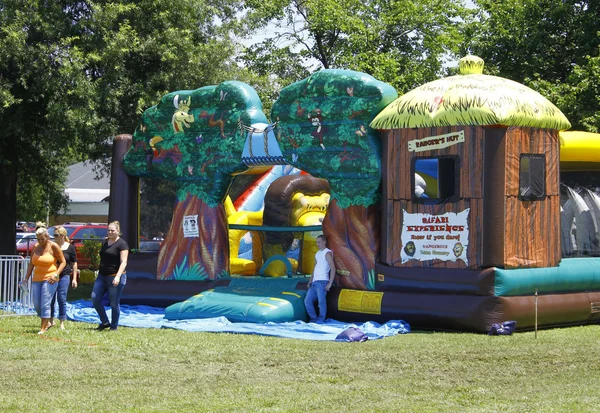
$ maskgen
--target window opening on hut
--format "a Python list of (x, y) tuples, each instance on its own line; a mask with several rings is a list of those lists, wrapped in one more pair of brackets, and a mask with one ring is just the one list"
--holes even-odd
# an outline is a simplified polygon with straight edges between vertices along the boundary
[(447, 157), (425, 158), (418, 158), (413, 161), (413, 200), (417, 202), (430, 203), (434, 203), (451, 202), (458, 199), (458, 180), (459, 176), (458, 169), (459, 161), (457, 156), (445, 156)]
[(519, 181), (519, 195), (522, 200), (537, 200), (542, 199), (546, 196), (545, 189), (546, 172), (545, 165), (545, 155), (541, 154), (521, 154), (520, 158)]

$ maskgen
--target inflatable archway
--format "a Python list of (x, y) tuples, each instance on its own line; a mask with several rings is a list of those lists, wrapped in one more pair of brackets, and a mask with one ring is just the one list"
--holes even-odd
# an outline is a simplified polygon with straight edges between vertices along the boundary
[[(227, 230), (228, 218), (246, 217), (248, 224), (261, 222), (257, 214), (242, 213), (222, 204), (233, 176), (280, 164), (292, 165), (327, 181), (329, 188), (305, 189), (293, 183), (299, 190), (291, 194), (291, 200), (296, 206), (290, 209), (290, 217), (274, 223), (290, 222), (292, 226), (322, 222), (324, 228), (339, 225), (343, 232), (331, 232), (332, 242), (344, 247), (337, 256), (345, 284), (362, 288), (373, 284), (374, 248), (378, 226), (376, 206), (381, 175), (378, 134), (367, 125), (378, 112), (397, 96), (393, 88), (365, 74), (348, 71), (325, 70), (283, 90), (271, 113), (275, 123), (267, 126), (256, 94), (250, 87), (239, 82), (228, 82), (191, 91), (173, 92), (162, 98), (160, 103), (144, 113), (123, 161), (124, 170), (131, 176), (169, 179), (179, 183), (178, 200), (170, 229), (164, 240), (157, 258), (156, 279), (167, 281), (216, 281), (227, 278), (232, 274), (231, 255), (222, 252), (228, 250), (231, 231)], [(276, 238), (274, 229), (268, 231), (262, 244), (263, 260), (279, 256), (276, 243), (270, 242), (269, 235)], [(144, 259), (144, 269), (129, 271), (131, 278), (149, 278), (152, 260)], [(308, 241), (304, 244), (306, 252), (302, 258), (304, 273), (310, 274), (311, 248)], [(262, 274), (279, 276), (281, 271), (269, 265)], [(267, 209), (263, 211), (262, 224), (276, 216)], [(240, 273), (252, 272), (252, 266), (242, 266)], [(361, 243), (352, 242), (356, 237), (362, 237)], [(327, 216), (322, 216), (328, 202)], [(133, 257), (129, 267), (135, 267)], [(268, 246), (273, 250), (265, 255)], [(234, 257), (236, 272), (238, 263)]]

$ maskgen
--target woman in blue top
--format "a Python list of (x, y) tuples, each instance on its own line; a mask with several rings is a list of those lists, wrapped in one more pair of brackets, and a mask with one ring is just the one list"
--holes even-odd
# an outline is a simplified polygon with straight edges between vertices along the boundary
[(60, 328), (65, 329), (67, 295), (70, 284), (73, 288), (77, 288), (77, 264), (76, 249), (69, 239), (65, 228), (61, 226), (55, 229), (54, 234), (55, 241), (62, 251), (66, 261), (66, 265), (60, 275), (56, 292), (52, 300), (51, 307), (51, 314), (48, 327), (55, 326), (54, 318), (55, 308), (55, 304), (58, 299)]
[[(125, 271), (127, 263), (129, 248), (127, 242), (120, 237), (120, 225), (118, 221), (113, 221), (108, 226), (108, 237), (102, 244), (100, 252), (100, 264), (98, 276), (94, 284), (91, 298), (94, 307), (99, 315), (101, 323), (96, 330), (100, 331), (110, 328), (110, 330), (116, 330), (118, 325), (120, 310), (120, 298), (124, 287), (126, 283), (126, 276)], [(112, 311), (111, 318), (110, 323), (101, 299), (108, 290), (110, 305)]]

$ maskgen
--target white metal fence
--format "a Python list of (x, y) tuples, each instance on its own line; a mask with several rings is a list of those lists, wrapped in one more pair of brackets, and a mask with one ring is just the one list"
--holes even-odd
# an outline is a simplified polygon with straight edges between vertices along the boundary
[(31, 293), (31, 276), (26, 289), (19, 288), (19, 283), (25, 278), (27, 267), (29, 263), (29, 258), (24, 258), (17, 255), (0, 255), (0, 315), (24, 315), (35, 314)]

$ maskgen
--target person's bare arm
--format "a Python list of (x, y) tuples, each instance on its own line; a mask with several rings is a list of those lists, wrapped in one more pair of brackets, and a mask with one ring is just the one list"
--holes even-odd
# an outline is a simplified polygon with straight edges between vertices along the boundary
[(77, 262), (73, 262), (72, 267), (72, 278), (71, 285), (74, 289), (78, 287), (77, 277), (78, 273), (78, 266)]
[(335, 279), (336, 271), (335, 262), (334, 264), (333, 256), (332, 252), (327, 252), (326, 257), (326, 259), (330, 267), (329, 281), (326, 287), (326, 291), (329, 291)]
[(66, 266), (66, 261), (64, 257), (64, 255), (58, 244), (57, 244), (53, 242), (51, 245), (54, 257), (56, 258), (59, 263), (53, 282), (57, 281), (59, 279), (60, 275)]
[(26, 270), (26, 275), (23, 281), (25, 283), (27, 283), (32, 274), (33, 269), (34, 267), (31, 261), (31, 259), (28, 264), (27, 271)]
[(129, 250), (123, 250), (121, 251), (120, 252), (120, 265), (116, 275), (113, 281), (113, 285), (116, 286), (120, 283), (120, 279), (122, 275), (125, 271), (127, 264)]

